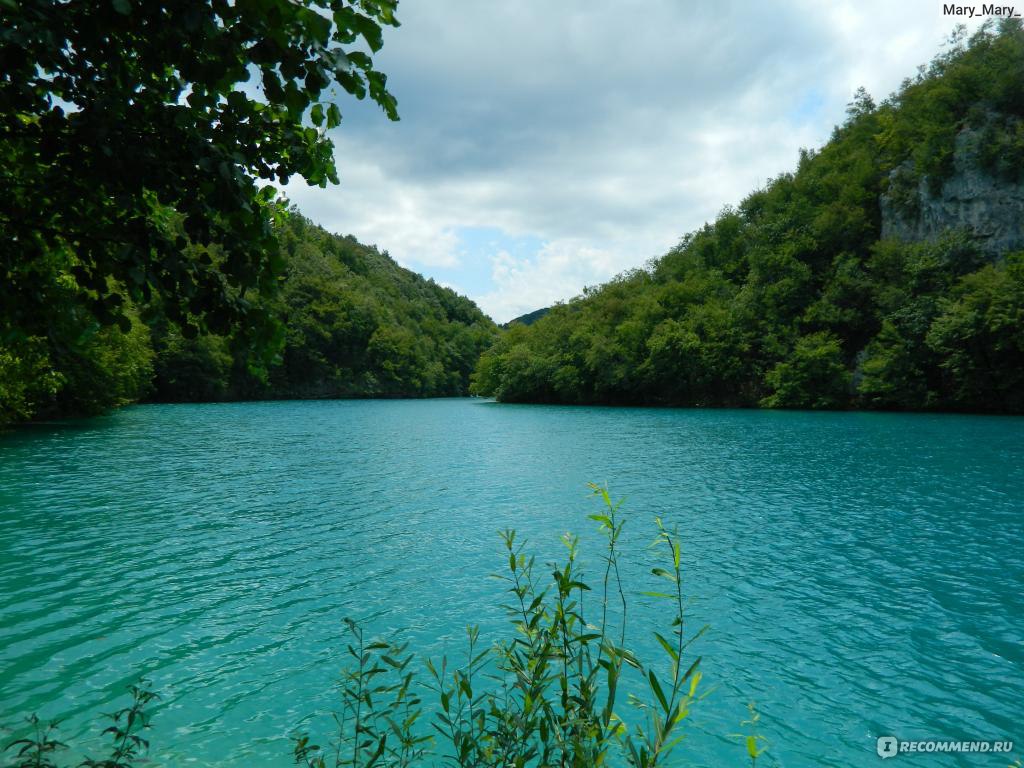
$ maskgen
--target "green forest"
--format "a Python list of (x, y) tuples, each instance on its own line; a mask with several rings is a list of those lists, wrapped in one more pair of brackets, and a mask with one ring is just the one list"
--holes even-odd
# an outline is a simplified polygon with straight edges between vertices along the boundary
[(198, 332), (171, 320), (158, 300), (127, 308), (131, 323), (126, 331), (115, 325), (103, 326), (81, 307), (73, 289), (54, 286), (54, 332), (5, 347), (0, 354), (0, 397), (7, 420), (93, 414), (140, 399), (168, 402), (271, 398), (404, 397), (466, 395), (470, 374), (481, 353), (494, 342), (498, 328), (470, 300), (399, 266), (387, 253), (329, 233), (292, 210), (279, 217), (278, 241), (284, 270), (277, 291), (255, 307), (277, 324), (269, 344), (256, 345), (240, 331), (224, 334)]
[[(411, 3), (401, 32), (396, 0), (0, 0), (0, 635), (0, 765), (20, 768), (273, 764), (278, 758), (306, 768), (449, 766), (467, 768), (713, 765), (856, 765), (900, 753), (986, 752), (1018, 768), (1020, 627), (1024, 554), (1024, 286), (1024, 22), (990, 6), (887, 97), (858, 89), (842, 115), (851, 72), (884, 79), (955, 13), (937, 10), (907, 38), (905, 14), (879, 23), (881, 3), (838, 16), (788, 2), (733, 9), (581, 3)], [(794, 155), (788, 169), (747, 194), (684, 209), (660, 246), (617, 263), (638, 266), (576, 296), (580, 268), (602, 271), (624, 241), (661, 237), (665, 206), (684, 207), (705, 141), (707, 169), (730, 175), (768, 144)], [(499, 306), (533, 310), (499, 325), (468, 297), (400, 264), (425, 263)], [(445, 397), (487, 400), (137, 407), (133, 404)], [(283, 190), (321, 210), (342, 211), (347, 231), (388, 233), (373, 245), (309, 219)], [(591, 482), (592, 508), (576, 509), (593, 470), (624, 475), (630, 502)], [(776, 139), (779, 124), (818, 135), (815, 149)], [(357, 185), (343, 196), (306, 197), (342, 179)], [(752, 147), (720, 146), (757, 128)], [(864, 70), (872, 50), (899, 53)], [(419, 254), (398, 248), (436, 234)], [(686, 409), (795, 409), (791, 413)]]
[(802, 151), (796, 172), (782, 174), (657, 259), (553, 309), (533, 324), (513, 324), (483, 357), (476, 373), (475, 391), (511, 402), (647, 404), (795, 408), (941, 409), (1019, 413), (1024, 411), (1024, 253), (995, 249), (959, 226), (926, 241), (883, 236), (883, 199), (897, 215), (912, 221), (931, 197), (941, 197), (944, 184), (958, 174), (976, 174), (1016, 193), (1018, 223), (1024, 170), (1024, 39), (1019, 21), (1012, 20), (959, 41), (880, 105), (860, 90), (845, 121), (819, 151)]
[[(499, 328), (469, 300), (397, 265), (385, 251), (325, 231), (275, 199), (276, 190), (255, 180), (285, 181), (294, 173), (324, 186), (336, 176), (326, 131), (342, 119), (335, 105), (319, 101), (320, 76), (333, 75), (358, 99), (368, 94), (395, 120), (395, 102), (367, 56), (351, 74), (323, 52), (320, 21), (285, 4), (293, 48), (247, 50), (225, 76), (222, 48), (179, 53), (177, 31), (160, 28), (167, 57), (207, 56), (219, 69), (196, 69), (188, 106), (173, 101), (186, 82), (175, 70), (146, 71), (112, 53), (107, 81), (70, 57), (75, 47), (54, 47), (46, 16), (7, 28), (0, 52), (12, 74), (0, 92), (5, 104), (0, 144), (8, 193), (0, 218), (5, 226), (0, 303), (0, 424), (91, 414), (136, 401), (482, 395), (509, 402), (642, 404), (787, 408), (1024, 411), (1024, 254), (1019, 236), (1024, 175), (1024, 33), (1017, 19), (986, 26), (967, 40), (961, 32), (949, 48), (880, 105), (860, 90), (824, 148), (802, 151), (796, 171), (782, 174), (648, 264), (553, 308), (538, 310)], [(982, 180), (1011, 204), (979, 215), (1018, 237), (987, 240), (955, 217), (935, 223), (949, 186), (966, 176)], [(381, 25), (394, 22), (385, 3), (366, 16), (338, 17), (377, 50)], [(83, 50), (116, 33), (81, 8), (74, 29)], [(251, 100), (233, 87), (248, 65), (263, 67), (268, 103)], [(238, 34), (262, 40), (268, 20), (225, 5)], [(111, 136), (109, 105), (118, 94), (127, 100), (119, 136)], [(128, 136), (132, 124), (163, 133), (136, 151)], [(11, 56), (24, 48), (66, 78), (39, 77), (32, 56)], [(131, 24), (155, 25), (133, 15), (120, 32), (128, 49), (139, 40)], [(276, 58), (308, 56), (304, 69), (274, 64)], [(138, 182), (129, 167), (146, 163), (159, 168)], [(176, 142), (190, 142), (201, 157), (175, 155)], [(81, 105), (76, 112), (52, 107), (54, 98)], [(126, 142), (123, 157), (108, 148), (113, 140)]]
[(414, 397), (467, 395), (470, 374), (481, 353), (493, 344), (498, 329), (469, 299), (399, 266), (385, 253), (359, 243), (352, 237), (333, 236), (292, 211), (279, 235), (286, 266), (280, 290), (267, 304), (268, 315), (280, 319), (282, 336), (269, 363), (232, 338), (208, 334), (189, 340), (162, 318), (149, 319), (155, 353), (153, 398), (164, 401), (193, 401), (260, 398)]

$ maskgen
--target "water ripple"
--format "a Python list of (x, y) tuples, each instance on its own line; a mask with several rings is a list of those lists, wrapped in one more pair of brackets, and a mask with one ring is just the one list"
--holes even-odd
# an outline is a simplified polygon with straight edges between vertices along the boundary
[[(344, 648), (339, 619), (355, 615), (373, 631), (400, 629), (428, 653), (461, 652), (464, 625), (478, 622), (490, 638), (502, 629), (500, 585), (486, 577), (501, 565), (497, 530), (513, 526), (530, 539), (541, 561), (560, 555), (559, 534), (572, 529), (593, 545), (585, 483), (607, 480), (627, 501), (630, 591), (649, 589), (651, 519), (658, 514), (684, 531), (691, 625), (712, 624), (701, 645), (706, 678), (717, 690), (695, 710), (685, 749), (692, 765), (737, 764), (744, 752), (724, 735), (738, 731), (747, 700), (757, 700), (771, 746), (769, 766), (875, 765), (874, 738), (892, 732), (904, 738), (1015, 739), (1024, 691), (1024, 420), (1011, 418), (498, 406), (484, 401), (273, 403), (135, 407), (101, 419), (30, 429), (0, 437), (0, 725), (15, 729), (26, 712), (63, 720), (62, 739), (95, 748), (91, 717), (121, 701), (124, 687), (144, 673), (162, 693), (153, 738), (157, 764), (288, 764), (288, 735), (304, 723), (325, 728)], [(641, 651), (652, 649), (641, 625), (661, 621), (655, 602), (636, 596), (632, 637)], [(967, 756), (948, 756), (943, 765), (979, 765)]]

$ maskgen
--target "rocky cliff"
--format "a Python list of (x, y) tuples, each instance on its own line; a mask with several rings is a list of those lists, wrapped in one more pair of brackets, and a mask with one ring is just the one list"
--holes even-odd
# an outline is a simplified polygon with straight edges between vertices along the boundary
[(915, 175), (911, 160), (896, 168), (890, 175), (889, 192), (881, 197), (882, 237), (910, 241), (933, 240), (949, 229), (965, 230), (972, 234), (986, 253), (996, 256), (1024, 248), (1024, 183), (988, 172), (981, 157), (986, 135), (984, 130), (965, 128), (957, 135), (953, 160), (953, 170), (937, 192), (927, 177)]

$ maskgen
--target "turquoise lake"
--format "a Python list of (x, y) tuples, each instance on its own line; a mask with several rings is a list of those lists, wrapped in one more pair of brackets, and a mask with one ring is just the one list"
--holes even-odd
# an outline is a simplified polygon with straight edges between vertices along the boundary
[[(691, 627), (711, 626), (695, 645), (710, 695), (696, 706), (676, 756), (680, 765), (743, 765), (745, 749), (733, 739), (752, 699), (762, 714), (766, 766), (874, 766), (876, 738), (1012, 740), (1024, 752), (1024, 418), (946, 415), (588, 408), (501, 405), (479, 399), (415, 401), (352, 401), (136, 406), (96, 419), (35, 427), (0, 436), (0, 725), (5, 742), (21, 733), (24, 714), (62, 720), (61, 738), (84, 752), (98, 753), (94, 715), (120, 707), (126, 685), (144, 675), (161, 695), (150, 736), (155, 765), (291, 766), (289, 735), (306, 726), (326, 740), (343, 650), (342, 617), (358, 618), (372, 635), (399, 629), (425, 653), (462, 658), (465, 625), (479, 622), (484, 640), (506, 635), (501, 583), (487, 577), (503, 567), (498, 529), (516, 528), (542, 560), (560, 556), (562, 532), (578, 532), (595, 580), (601, 552), (589, 515), (599, 511), (585, 484), (606, 481), (615, 497), (625, 496), (627, 587), (634, 596), (631, 643), (642, 655), (653, 651), (646, 629), (660, 620), (657, 604), (638, 595), (657, 586), (650, 573), (655, 514), (680, 527)], [(903, 755), (890, 765), (1007, 766), (1007, 755)]]

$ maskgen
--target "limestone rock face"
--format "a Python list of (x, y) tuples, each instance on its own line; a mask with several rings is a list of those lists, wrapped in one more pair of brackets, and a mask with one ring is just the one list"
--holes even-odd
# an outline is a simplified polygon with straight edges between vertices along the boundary
[(910, 161), (890, 173), (890, 191), (880, 198), (882, 237), (911, 241), (934, 240), (947, 230), (954, 229), (966, 230), (974, 236), (982, 250), (992, 256), (999, 256), (1011, 251), (1024, 249), (1024, 184), (1010, 182), (993, 176), (983, 169), (978, 161), (979, 131), (964, 129), (957, 137), (954, 158), (954, 172), (943, 184), (939, 195), (930, 191), (927, 178), (914, 179)]

